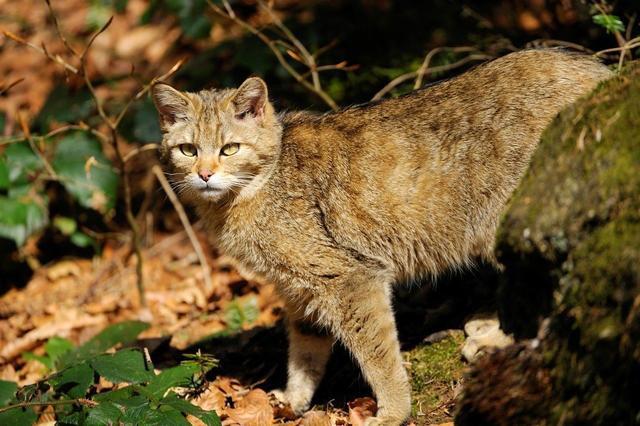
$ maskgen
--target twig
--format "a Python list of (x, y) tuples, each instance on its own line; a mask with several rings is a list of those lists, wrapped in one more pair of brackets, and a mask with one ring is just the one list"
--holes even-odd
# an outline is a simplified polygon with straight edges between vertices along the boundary
[[(309, 65), (313, 83), (306, 80), (303, 75), (294, 69), (287, 61), (278, 47), (278, 43), (270, 38), (261, 31), (237, 16), (227, 1), (223, 1), (224, 9), (213, 3), (212, 0), (207, 0), (208, 4), (215, 13), (232, 21), (259, 38), (272, 52), (283, 68), (299, 83), (308, 90), (320, 97), (332, 110), (337, 111), (338, 107), (335, 101), (324, 91), (314, 75), (318, 73), (318, 70), (313, 68), (314, 66)], [(287, 28), (281, 23), (278, 25), (279, 20), (274, 21), (278, 29)], [(297, 39), (294, 35), (294, 39), (289, 39), (293, 43)], [(304, 56), (303, 52), (296, 52), (301, 54), (300, 56)], [(315, 64), (315, 59), (312, 60), (311, 64)]]
[[(432, 67), (426, 70), (429, 73), (449, 71), (462, 66), (470, 62), (491, 59), (493, 56), (482, 54), (473, 54), (453, 63), (439, 66)], [(400, 75), (391, 81), (380, 90), (372, 97), (372, 101), (379, 100), (396, 87), (406, 81), (417, 77), (419, 71), (414, 71)]]
[(159, 147), (159, 145), (155, 143), (150, 143), (134, 149), (127, 153), (124, 157), (124, 161), (125, 163), (129, 161), (134, 157), (143, 152), (149, 151), (152, 150), (157, 150)]
[(455, 53), (459, 53), (472, 52), (476, 50), (475, 48), (471, 47), (466, 47), (438, 47), (433, 49), (427, 53), (420, 68), (418, 69), (416, 78), (413, 89), (416, 90), (422, 86), (423, 79), (426, 72), (429, 68), (430, 63), (433, 58), (436, 54), (446, 50), (449, 50)]
[(167, 180), (162, 170), (158, 165), (153, 165), (152, 171), (160, 183), (176, 211), (187, 234), (197, 256), (202, 269), (203, 276), (205, 284), (205, 294), (209, 294), (213, 287), (211, 279), (211, 270), (201, 245), (200, 244), (186, 213), (183, 206)]
[(24, 78), (19, 78), (5, 86), (4, 83), (0, 85), (0, 96), (4, 95), (6, 93), (12, 88), (24, 81)]
[(3, 33), (4, 36), (20, 44), (23, 44), (41, 53), (54, 62), (62, 66), (67, 70), (74, 74), (78, 74), (78, 69), (65, 61), (58, 55), (53, 56), (44, 48), (35, 45), (16, 35), (11, 32), (4, 30)]
[(24, 135), (28, 142), (32, 150), (36, 155), (44, 166), (48, 174), (55, 179), (57, 179), (57, 175), (53, 168), (47, 159), (44, 155), (36, 145), (30, 132), (29, 128), (23, 115), (18, 112), (18, 120)]
[[(48, 133), (44, 135), (32, 135), (33, 138), (43, 140), (68, 131), (75, 130), (80, 130), (87, 131), (91, 133), (100, 139), (105, 142), (109, 142), (109, 137), (103, 133), (97, 130), (90, 127), (84, 122), (80, 122), (79, 124), (68, 124), (53, 130)], [(0, 146), (24, 141), (27, 140), (25, 136), (12, 137), (0, 138)]]
[(127, 103), (120, 112), (115, 120), (114, 125), (117, 127), (134, 101), (138, 100), (144, 96), (151, 88), (157, 81), (162, 81), (167, 79), (177, 71), (181, 67), (185, 60), (186, 59), (180, 59), (171, 67), (169, 71), (158, 77), (155, 77), (138, 91), (134, 97), (129, 99)]
[(45, 0), (51, 16), (53, 20), (57, 35), (61, 40), (66, 49), (74, 56), (78, 57), (78, 54), (68, 42), (64, 36), (60, 28), (58, 20), (56, 15), (49, 0)]
[(74, 404), (90, 406), (97, 406), (99, 403), (83, 398), (76, 399), (60, 400), (41, 402), (24, 402), (10, 405), (0, 408), (0, 413), (11, 410), (11, 409), (20, 408), (42, 406), (50, 406), (61, 405)]

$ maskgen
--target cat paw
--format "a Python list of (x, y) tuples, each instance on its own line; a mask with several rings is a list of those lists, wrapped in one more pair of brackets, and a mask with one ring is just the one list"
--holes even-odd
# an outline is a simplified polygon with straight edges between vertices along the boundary
[(399, 426), (403, 423), (401, 421), (385, 418), (375, 416), (377, 417), (369, 417), (364, 421), (363, 426)]
[(290, 393), (286, 391), (279, 389), (273, 389), (270, 393), (279, 403), (290, 406), (294, 413), (298, 415), (302, 414), (307, 411), (309, 407), (309, 403), (308, 398), (301, 398), (298, 394), (294, 393)]
[(473, 362), (486, 352), (487, 349), (502, 348), (515, 342), (513, 337), (504, 333), (500, 328), (499, 320), (495, 317), (475, 318), (467, 322), (464, 327), (465, 332), (468, 336), (461, 351), (464, 358), (469, 362)]

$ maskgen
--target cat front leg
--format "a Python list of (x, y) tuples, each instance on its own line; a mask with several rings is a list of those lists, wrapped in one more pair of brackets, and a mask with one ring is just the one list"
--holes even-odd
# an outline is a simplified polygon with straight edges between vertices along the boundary
[(363, 276), (355, 277), (342, 291), (339, 304), (334, 311), (341, 313), (335, 317), (336, 321), (333, 327), (337, 336), (350, 351), (358, 362), (377, 399), (378, 407), (377, 415), (364, 421), (366, 426), (381, 425), (390, 426), (399, 425), (407, 419), (411, 410), (410, 384), (403, 364), (391, 302), (389, 285), (375, 281), (363, 282)]
[(287, 317), (289, 341), (288, 362), (288, 377), (287, 386), (283, 397), (299, 415), (308, 409), (312, 398), (320, 382), (324, 375), (326, 366), (335, 340), (327, 330), (317, 325), (312, 320), (303, 318), (291, 309)]

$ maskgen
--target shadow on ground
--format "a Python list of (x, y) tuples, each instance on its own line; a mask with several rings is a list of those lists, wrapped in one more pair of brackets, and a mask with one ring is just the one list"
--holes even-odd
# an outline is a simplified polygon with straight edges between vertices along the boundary
[[(409, 351), (424, 344), (424, 339), (434, 333), (449, 329), (461, 329), (466, 319), (476, 313), (495, 311), (500, 275), (491, 265), (481, 264), (472, 270), (448, 274), (435, 281), (397, 287), (395, 298), (395, 307), (400, 339), (403, 351)], [(210, 374), (237, 378), (245, 386), (257, 385), (266, 391), (285, 387), (286, 376), (287, 338), (283, 323), (279, 322), (274, 327), (258, 327), (229, 336), (212, 336), (188, 348), (182, 352), (169, 347), (168, 340), (161, 343), (153, 352), (157, 365), (161, 367), (172, 365), (183, 358), (182, 353), (193, 353), (199, 350), (213, 355), (220, 360), (220, 366)], [(336, 344), (324, 379), (315, 395), (313, 403), (322, 406), (345, 407), (349, 400), (372, 394), (359, 369), (346, 350), (340, 344)]]

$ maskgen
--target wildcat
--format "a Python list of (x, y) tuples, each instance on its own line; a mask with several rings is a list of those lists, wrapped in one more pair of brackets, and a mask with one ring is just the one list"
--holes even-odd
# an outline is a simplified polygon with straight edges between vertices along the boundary
[(593, 59), (556, 50), (531, 50), (514, 53), (479, 66), (460, 76), (397, 98), (351, 107), (334, 113), (318, 114), (294, 112), (277, 115), (269, 101), (266, 84), (259, 78), (249, 78), (238, 88), (185, 93), (159, 82), (151, 90), (163, 131), (162, 155), (182, 199), (194, 206), (220, 250), (236, 259), (243, 269), (274, 283), (285, 301), (290, 343), (287, 387), (284, 396), (298, 413), (306, 410), (322, 376), (335, 339), (339, 339), (354, 355), (378, 400), (379, 413), (366, 424), (398, 425), (411, 414), (410, 386), (402, 361), (391, 303), (392, 284), (434, 276), (444, 270), (468, 265), (474, 257), (493, 259), (493, 243), (501, 212), (528, 164), (544, 128), (559, 111), (611, 75), (608, 70)]

